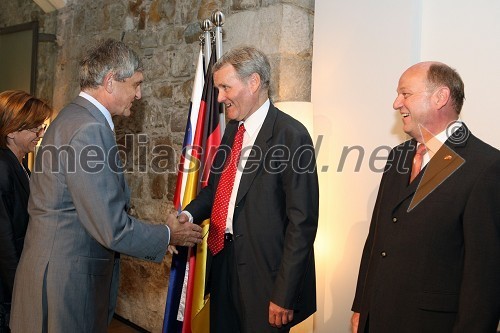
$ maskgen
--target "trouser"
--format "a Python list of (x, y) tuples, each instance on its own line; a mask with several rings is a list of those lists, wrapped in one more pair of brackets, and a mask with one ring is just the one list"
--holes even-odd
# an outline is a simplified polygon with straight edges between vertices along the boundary
[(10, 309), (10, 303), (1, 303), (0, 306), (0, 333), (10, 333), (10, 330), (8, 326), (9, 325)]
[(265, 332), (249, 332), (251, 325), (245, 321), (250, 317), (245, 312), (242, 300), (235, 258), (234, 244), (230, 235), (225, 235), (224, 249), (212, 258), (211, 270), (211, 274), (216, 276), (210, 278), (210, 333), (288, 333), (291, 328), (285, 327), (280, 329), (269, 326), (265, 329)]
[(236, 270), (233, 266), (235, 262), (234, 257), (234, 248), (232, 240), (229, 235), (225, 242), (223, 250), (213, 257), (211, 270), (212, 274), (216, 273), (217, 278), (211, 278), (210, 331), (214, 333), (242, 333), (240, 329), (241, 325), (241, 321), (244, 317), (243, 310), (240, 301)]

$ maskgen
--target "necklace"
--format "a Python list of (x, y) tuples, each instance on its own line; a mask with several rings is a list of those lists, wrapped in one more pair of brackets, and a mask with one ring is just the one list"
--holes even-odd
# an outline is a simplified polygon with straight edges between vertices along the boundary
[(21, 163), (21, 165), (23, 169), (23, 170), (25, 173), (28, 179), (30, 179), (30, 176), (24, 165)]

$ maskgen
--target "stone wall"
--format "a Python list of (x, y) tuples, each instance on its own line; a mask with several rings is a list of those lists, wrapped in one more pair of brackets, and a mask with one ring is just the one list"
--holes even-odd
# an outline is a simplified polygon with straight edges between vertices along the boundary
[[(220, 10), (226, 15), (223, 50), (242, 44), (254, 45), (268, 54), (273, 69), (271, 89), (273, 101), (291, 100), (310, 101), (314, 0), (68, 0), (67, 6), (54, 14), (42, 15), (32, 0), (3, 0), (0, 6), (0, 15), (5, 12), (2, 7), (9, 9), (5, 17), (16, 17), (16, 20), (8, 20), (1, 16), (1, 23), (7, 25), (24, 22), (36, 14), (46, 30), (57, 35), (55, 68), (47, 65), (40, 87), (50, 86), (50, 75), (54, 76), (52, 101), (57, 111), (71, 100), (79, 91), (77, 76), (78, 60), (86, 49), (97, 40), (108, 37), (122, 39), (143, 57), (145, 67), (142, 99), (133, 106), (131, 118), (115, 119), (118, 142), (125, 147), (127, 163), (127, 179), (132, 192), (133, 215), (155, 223), (164, 223), (171, 209), (176, 177), (175, 171), (178, 153), (181, 149), (199, 46), (200, 21), (210, 17), (214, 11)], [(122, 271), (117, 313), (149, 331), (161, 332), (171, 257), (167, 255), (162, 264), (154, 264), (122, 256)], [(159, 156), (165, 163), (166, 172), (156, 172), (150, 167), (153, 156), (152, 148), (159, 145), (173, 147)]]

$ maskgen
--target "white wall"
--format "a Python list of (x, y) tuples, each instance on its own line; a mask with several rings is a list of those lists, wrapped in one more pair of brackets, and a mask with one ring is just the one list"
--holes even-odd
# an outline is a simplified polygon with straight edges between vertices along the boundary
[[(377, 169), (383, 168), (384, 160), (377, 160), (370, 168), (369, 157), (376, 148), (382, 146), (393, 146), (406, 139), (400, 125), (401, 121), (392, 107), (399, 75), (410, 65), (423, 60), (440, 60), (457, 69), (465, 82), (466, 96), (462, 117), (473, 133), (496, 147), (500, 147), (500, 106), (496, 102), (500, 93), (500, 2), (496, 0), (377, 0), (316, 0), (313, 65), (312, 100), (314, 107), (314, 134), (324, 136), (317, 161), (320, 174), (320, 227), (316, 244), (319, 305), (314, 320), (314, 333), (348, 332), (349, 328), (350, 311), (362, 248), (365, 240), (381, 174)], [(356, 154), (351, 153), (342, 171), (337, 170), (343, 146), (361, 146), (365, 153), (359, 172), (354, 172)], [(387, 150), (381, 150), (377, 156), (387, 156)], [(321, 172), (324, 167), (328, 167), (327, 172)]]

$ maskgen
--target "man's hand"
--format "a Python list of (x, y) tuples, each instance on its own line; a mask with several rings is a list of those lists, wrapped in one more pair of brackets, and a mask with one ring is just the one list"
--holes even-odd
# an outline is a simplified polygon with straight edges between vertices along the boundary
[(282, 326), (287, 324), (293, 320), (293, 310), (286, 309), (279, 306), (272, 302), (270, 302), (269, 309), (269, 321), (270, 325), (274, 327), (281, 328)]
[(354, 333), (358, 333), (358, 327), (359, 323), (360, 313), (354, 312), (351, 319), (351, 332)]
[(177, 218), (180, 223), (184, 223), (189, 222), (189, 217), (184, 213), (182, 213), (178, 215)]
[[(192, 247), (197, 244), (201, 243), (202, 239), (202, 228), (198, 225), (190, 223), (181, 222), (174, 214), (170, 214), (168, 218), (166, 223), (170, 230), (170, 245), (175, 245)], [(170, 247), (169, 250), (170, 253)]]

